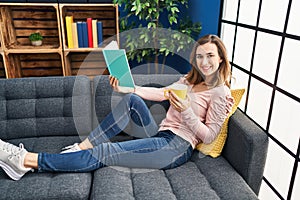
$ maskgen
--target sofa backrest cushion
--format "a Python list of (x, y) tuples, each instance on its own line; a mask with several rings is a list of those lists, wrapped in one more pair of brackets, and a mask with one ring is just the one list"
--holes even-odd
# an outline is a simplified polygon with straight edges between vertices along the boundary
[(90, 81), (87, 77), (81, 76), (75, 77), (53, 77), (31, 78), (5, 79), (0, 80), (0, 139), (6, 139), (23, 138), (27, 137), (48, 136), (73, 135), (80, 134), (86, 134), (91, 131), (91, 98)]

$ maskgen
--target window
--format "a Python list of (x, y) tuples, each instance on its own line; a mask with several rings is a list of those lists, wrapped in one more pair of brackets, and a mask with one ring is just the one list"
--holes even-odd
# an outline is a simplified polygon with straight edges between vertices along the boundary
[(278, 58), (279, 54), (281, 41), (281, 37), (280, 36), (272, 35), (265, 33), (261, 32), (257, 32), (257, 36), (254, 59), (253, 64), (253, 73), (261, 77), (267, 81), (273, 84), (275, 79), (275, 75), (276, 71)]
[(268, 115), (271, 102), (272, 94), (272, 88), (268, 86), (260, 81), (256, 79), (252, 78), (250, 87), (248, 88), (249, 92), (249, 95), (247, 109), (247, 114), (253, 119), (262, 127), (266, 127), (268, 120)]
[(269, 136), (270, 141), (264, 176), (259, 195), (259, 199), (300, 199), (300, 169), (299, 165), (300, 139), (299, 125), (300, 113), (300, 86), (299, 81), (300, 75), (299, 71), (300, 33), (299, 19), (300, 19), (300, 0), (254, 0), (250, 1), (242, 0), (225, 0), (221, 9), (222, 13), (220, 21), (220, 36), (224, 42), (227, 48), (232, 67), (232, 88), (247, 88), (247, 93), (241, 103), (238, 107), (263, 128)]
[(240, 2), (240, 6), (239, 10), (240, 10), (238, 21), (238, 22), (255, 26), (257, 18), (258, 7), (259, 5), (259, 0), (257, 0), (245, 1), (245, 0)]
[(238, 27), (237, 30), (236, 34), (235, 49), (233, 62), (240, 66), (249, 71), (250, 69), (251, 59), (255, 32), (253, 30), (241, 27)]
[(300, 12), (299, 14), (300, 1), (293, 0), (292, 5), (290, 13), (288, 26), (287, 31), (287, 33), (300, 36), (300, 29), (299, 22)]
[(283, 32), (285, 23), (286, 16), (287, 12), (288, 0), (262, 0), (261, 10), (260, 15), (259, 23), (259, 27), (277, 31), (282, 32)]
[(300, 97), (300, 93), (299, 74), (299, 63), (300, 41), (298, 40), (290, 39), (286, 39), (284, 45), (283, 53), (282, 56), (281, 65), (278, 78), (278, 86), (283, 89), (297, 96), (298, 97)]

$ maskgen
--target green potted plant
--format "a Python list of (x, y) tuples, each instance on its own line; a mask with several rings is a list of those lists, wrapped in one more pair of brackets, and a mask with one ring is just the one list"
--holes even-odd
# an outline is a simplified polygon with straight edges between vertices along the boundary
[[(135, 60), (139, 63), (145, 61), (149, 63), (155, 63), (155, 72), (157, 73), (162, 72), (166, 60), (169, 55), (180, 54), (189, 50), (190, 47), (194, 42), (195, 37), (198, 37), (202, 27), (200, 22), (192, 22), (188, 17), (183, 18), (181, 10), (188, 7), (188, 0), (150, 0), (146, 1), (136, 0), (114, 0), (113, 2), (124, 6), (124, 16), (120, 18), (120, 32), (126, 31), (125, 38), (126, 36), (126, 41), (124, 45), (126, 49), (128, 58), (130, 60)], [(162, 35), (162, 28), (165, 30), (171, 30), (168, 35)], [(132, 30), (136, 30), (133, 35), (127, 34), (128, 30)], [(158, 62), (162, 62), (162, 69), (159, 69)], [(139, 48), (142, 47), (147, 47), (147, 46), (151, 48)], [(158, 60), (162, 57), (161, 61)]]
[(42, 45), (43, 36), (38, 32), (34, 33), (33, 33), (29, 36), (29, 40), (30, 40), (32, 45), (34, 46), (38, 46)]

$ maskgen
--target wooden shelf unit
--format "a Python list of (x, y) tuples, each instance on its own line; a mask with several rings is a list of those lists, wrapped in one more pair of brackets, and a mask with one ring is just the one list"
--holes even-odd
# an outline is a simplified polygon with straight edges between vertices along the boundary
[(16, 73), (14, 74), (8, 74), (6, 75), (13, 78), (18, 77), (30, 77), (53, 76), (62, 76), (64, 75), (63, 66), (62, 67), (63, 61), (62, 63), (63, 58), (62, 54), (56, 53), (15, 53), (11, 54), (8, 54), (6, 59), (8, 60), (7, 67), (7, 68), (12, 69), (7, 71), (10, 73)]
[[(6, 71), (6, 78), (13, 78), (37, 76), (49, 76), (64, 75), (63, 71), (64, 71), (62, 46), (60, 25), (58, 4), (44, 3), (39, 4), (23, 3), (3, 3), (0, 8), (1, 10), (1, 21), (2, 25), (1, 27), (3, 42), (3, 58)], [(30, 33), (40, 32), (44, 37), (42, 46), (37, 47), (31, 46), (29, 38)], [(55, 53), (59, 59), (57, 67), (63, 73), (59, 73), (49, 67), (49, 62)]]
[(39, 32), (44, 36), (43, 42), (43, 46), (45, 49), (52, 48), (58, 49), (61, 48), (61, 32), (59, 22), (58, 4), (27, 4), (21, 3), (23, 4), (19, 4), (1, 5), (2, 18), (4, 27), (3, 35), (6, 48), (11, 49), (34, 49), (35, 47), (31, 46), (28, 38), (30, 34), (35, 32)]
[(4, 65), (3, 58), (3, 52), (0, 52), (0, 78), (5, 78), (6, 76)]
[[(103, 73), (107, 74), (106, 65), (103, 58), (102, 51), (103, 47), (112, 40), (119, 40), (118, 35), (119, 31), (118, 18), (118, 6), (113, 4), (69, 4), (47, 3), (2, 3), (0, 6), (0, 64), (0, 77), (13, 78), (37, 76), (66, 76), (80, 74), (88, 75), (92, 77)], [(74, 22), (79, 21), (85, 21), (88, 17), (102, 21), (103, 27), (103, 45), (98, 48), (80, 48), (72, 49), (68, 48), (65, 23), (65, 17), (71, 14), (74, 18)], [(42, 46), (37, 47), (31, 46), (28, 36), (34, 32), (40, 32), (44, 37)]]
[[(110, 41), (115, 40), (119, 41), (118, 35), (119, 31), (118, 18), (118, 6), (113, 4), (60, 4), (60, 8), (62, 29), (62, 37), (64, 53), (65, 65), (68, 70), (67, 75), (71, 75), (82, 74), (92, 77), (96, 75), (103, 74), (107, 74), (106, 65), (102, 54), (102, 50)], [(67, 37), (65, 19), (66, 16), (73, 16), (73, 21), (76, 22), (81, 21), (85, 21), (89, 18), (96, 19), (102, 22), (103, 37), (102, 46), (95, 48), (68, 48), (67, 41)]]
[(87, 53), (81, 52), (73, 52), (68, 55), (66, 60), (70, 63), (65, 64), (72, 67), (71, 68), (71, 75), (86, 75), (92, 78), (97, 75), (105, 74), (109, 74), (108, 73), (104, 59), (102, 52), (98, 51), (99, 52), (95, 51)]
[[(4, 54), (3, 47), (3, 41), (2, 30), (1, 26), (2, 28), (2, 23), (0, 23), (0, 78), (6, 78), (5, 67), (3, 58)], [(1, 18), (1, 14), (0, 16)], [(2, 21), (1, 19), (0, 21)]]

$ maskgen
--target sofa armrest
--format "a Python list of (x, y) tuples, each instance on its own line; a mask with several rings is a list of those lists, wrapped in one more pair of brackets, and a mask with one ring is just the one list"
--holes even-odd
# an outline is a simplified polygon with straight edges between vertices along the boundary
[(235, 169), (245, 180), (256, 194), (258, 194), (261, 184), (265, 165), (267, 153), (268, 145), (268, 137), (266, 133), (258, 126), (245, 115), (242, 111), (238, 109), (230, 118), (228, 128), (228, 137), (225, 145), (222, 154)]

